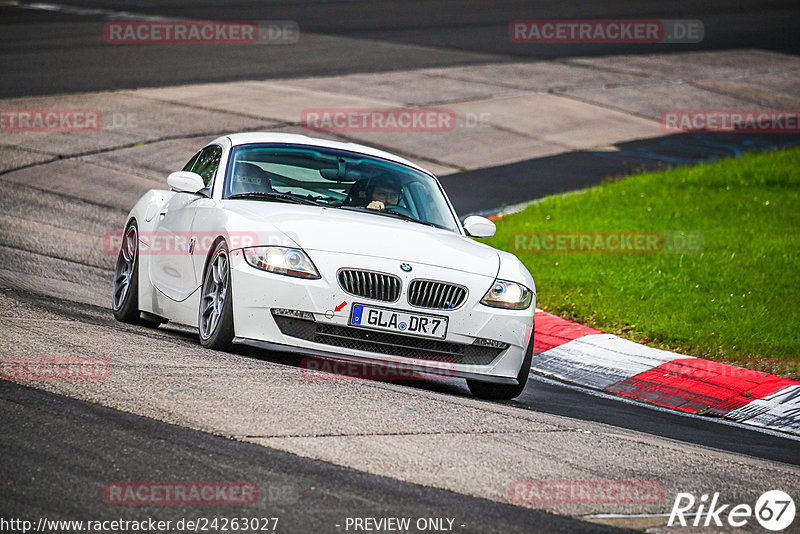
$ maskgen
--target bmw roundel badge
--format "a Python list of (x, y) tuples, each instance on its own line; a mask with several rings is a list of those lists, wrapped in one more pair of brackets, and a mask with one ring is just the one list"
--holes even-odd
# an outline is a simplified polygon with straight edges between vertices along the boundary
[(400, 267), (405, 272), (410, 272), (412, 269), (411, 265), (407, 263), (402, 263)]

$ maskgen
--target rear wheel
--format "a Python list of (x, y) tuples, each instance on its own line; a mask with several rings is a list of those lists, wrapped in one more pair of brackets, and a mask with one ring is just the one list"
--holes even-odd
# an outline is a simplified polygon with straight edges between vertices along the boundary
[(115, 318), (119, 321), (127, 323), (149, 326), (157, 326), (163, 321), (159, 320), (142, 319), (138, 304), (138, 272), (139, 268), (138, 253), (138, 229), (136, 221), (131, 221), (124, 232), (119, 254), (116, 262), (112, 300), (112, 307)]
[(201, 292), (198, 323), (201, 344), (205, 347), (218, 350), (227, 350), (231, 348), (234, 335), (229, 254), (225, 242), (219, 242), (214, 250), (205, 270)]
[(468, 387), (475, 396), (483, 399), (492, 400), (510, 400), (520, 395), (524, 389), (530, 372), (534, 342), (531, 336), (521, 368), (517, 376), (518, 384), (514, 385), (504, 384), (498, 384), (473, 380), (467, 380)]

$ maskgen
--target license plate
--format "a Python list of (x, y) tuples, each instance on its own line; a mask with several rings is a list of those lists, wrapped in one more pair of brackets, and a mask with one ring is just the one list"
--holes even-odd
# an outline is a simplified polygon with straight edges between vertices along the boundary
[(352, 306), (349, 324), (366, 328), (404, 334), (442, 339), (446, 337), (448, 322), (448, 317), (400, 311), (386, 308), (357, 304)]

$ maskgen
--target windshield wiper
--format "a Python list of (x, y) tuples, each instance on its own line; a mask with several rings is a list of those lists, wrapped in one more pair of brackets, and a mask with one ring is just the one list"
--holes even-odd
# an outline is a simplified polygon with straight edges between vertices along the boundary
[(411, 216), (389, 209), (383, 210), (383, 212), (402, 219), (430, 226), (437, 227), (435, 224), (430, 222), (421, 220)]
[(309, 205), (320, 205), (315, 201), (289, 194), (272, 192), (271, 193), (263, 192), (248, 192), (246, 193), (241, 193), (230, 195), (227, 199), (255, 199), (276, 200)]
[(379, 210), (353, 206), (342, 206), (341, 209), (350, 210), (387, 216), (401, 219), (438, 228), (440, 228), (439, 226), (433, 223), (421, 220), (405, 214), (389, 209)]

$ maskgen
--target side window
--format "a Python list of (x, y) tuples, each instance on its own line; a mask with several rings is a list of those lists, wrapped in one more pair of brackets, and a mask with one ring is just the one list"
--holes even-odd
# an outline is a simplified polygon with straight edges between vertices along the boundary
[(192, 165), (190, 170), (200, 175), (203, 179), (206, 187), (210, 186), (215, 173), (219, 165), (222, 153), (222, 147), (214, 145), (204, 149), (196, 155), (190, 163)]
[(182, 169), (182, 171), (191, 171), (194, 164), (200, 154), (199, 152), (192, 157), (189, 161)]

